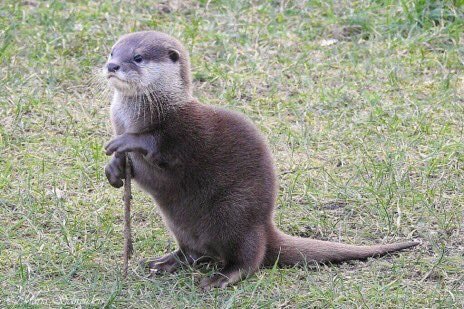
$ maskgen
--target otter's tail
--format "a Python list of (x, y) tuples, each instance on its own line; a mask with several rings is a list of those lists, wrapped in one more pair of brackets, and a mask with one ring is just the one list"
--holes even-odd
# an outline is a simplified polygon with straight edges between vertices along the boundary
[(350, 245), (333, 242), (317, 240), (307, 238), (295, 237), (285, 234), (275, 228), (268, 242), (268, 246), (265, 260), (267, 265), (271, 265), (278, 261), (278, 264), (291, 266), (303, 262), (317, 262), (324, 263), (329, 262), (336, 263), (351, 260), (357, 260), (381, 256), (391, 252), (397, 251), (418, 245), (420, 242), (407, 242), (381, 245), (363, 246)]

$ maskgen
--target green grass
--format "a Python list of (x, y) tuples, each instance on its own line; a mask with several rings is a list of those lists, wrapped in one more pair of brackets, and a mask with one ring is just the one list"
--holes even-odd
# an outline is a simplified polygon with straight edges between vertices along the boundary
[[(462, 307), (464, 303), (464, 1), (389, 0), (385, 1), (266, 1), (184, 1), (178, 5), (154, 4), (150, 1), (23, 1), (5, 0), (0, 7), (0, 305), (24, 305), (55, 306), (74, 305), (152, 307), (385, 307)], [(196, 283), (212, 269), (188, 269), (150, 281), (137, 272), (135, 260), (160, 255), (176, 247), (148, 196), (138, 190), (134, 193), (133, 220), (136, 252), (127, 281), (121, 279), (122, 243), (122, 192), (109, 186), (102, 170), (107, 158), (101, 148), (110, 137), (108, 93), (99, 93), (92, 83), (94, 70), (103, 64), (113, 42), (123, 33), (154, 28), (181, 38), (191, 53), (196, 97), (204, 103), (226, 106), (249, 115), (269, 140), (279, 170), (280, 190), (275, 219), (281, 229), (289, 233), (357, 244), (384, 243), (409, 239), (423, 240), (421, 247), (383, 258), (332, 266), (261, 270), (251, 278), (225, 290), (200, 293)]]

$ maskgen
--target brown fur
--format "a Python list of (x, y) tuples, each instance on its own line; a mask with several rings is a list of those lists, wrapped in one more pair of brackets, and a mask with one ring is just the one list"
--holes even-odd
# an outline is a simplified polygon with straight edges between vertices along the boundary
[[(106, 171), (110, 183), (116, 187), (122, 185), (124, 162), (120, 153), (130, 152), (136, 182), (155, 199), (167, 226), (177, 240), (179, 250), (151, 262), (150, 267), (155, 271), (173, 271), (182, 263), (192, 263), (200, 257), (209, 257), (224, 264), (221, 273), (202, 281), (201, 288), (223, 287), (253, 273), (261, 266), (272, 265), (277, 261), (280, 265), (294, 265), (304, 261), (337, 262), (376, 256), (414, 246), (416, 242), (371, 246), (355, 246), (317, 240), (293, 237), (280, 232), (273, 224), (273, 214), (277, 192), (276, 174), (271, 154), (266, 141), (250, 120), (241, 114), (225, 109), (201, 104), (191, 97), (191, 87), (188, 56), (183, 47), (177, 45), (176, 40), (157, 32), (143, 32), (124, 36), (115, 46), (116, 51), (119, 44), (127, 49), (143, 47), (147, 50), (154, 50), (163, 55), (171, 45), (180, 51), (179, 70), (183, 86), (183, 97), (158, 96), (154, 98), (135, 97), (116, 91), (112, 109), (112, 119), (116, 136), (106, 147), (108, 155), (115, 154)], [(154, 91), (172, 93), (169, 83), (156, 85)], [(170, 105), (176, 108), (148, 108), (146, 104)], [(152, 61), (170, 61), (165, 56)], [(140, 114), (140, 105), (145, 108), (145, 115)]]

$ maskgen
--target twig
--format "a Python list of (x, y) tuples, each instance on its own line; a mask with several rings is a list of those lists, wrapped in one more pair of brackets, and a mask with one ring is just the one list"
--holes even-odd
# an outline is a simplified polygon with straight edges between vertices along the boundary
[(128, 262), (133, 252), (133, 246), (131, 234), (131, 218), (130, 209), (132, 196), (131, 193), (131, 173), (132, 169), (131, 167), (131, 163), (128, 153), (125, 157), (126, 162), (125, 167), (124, 198), (124, 237), (123, 270), (123, 275), (126, 279), (128, 272)]

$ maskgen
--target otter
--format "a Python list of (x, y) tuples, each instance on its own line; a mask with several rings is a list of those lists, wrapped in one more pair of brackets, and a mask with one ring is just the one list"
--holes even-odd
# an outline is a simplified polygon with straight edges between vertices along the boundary
[(415, 246), (419, 242), (412, 242), (367, 246), (358, 246), (291, 236), (280, 231), (273, 222), (273, 215), (277, 194), (277, 177), (271, 152), (265, 139), (253, 123), (240, 113), (219, 107), (201, 104), (192, 96), (192, 84), (188, 52), (178, 40), (164, 33), (152, 31), (145, 31), (124, 35), (113, 46), (104, 70), (109, 85), (115, 90), (111, 105), (111, 119), (115, 136), (105, 147), (106, 154), (113, 157), (104, 169), (109, 182), (115, 188), (122, 187), (125, 176), (125, 154), (129, 155), (132, 164), (133, 178), (139, 186), (151, 196), (157, 204), (166, 225), (176, 239), (178, 250), (146, 263), (152, 273), (173, 272), (184, 263), (192, 264), (203, 256), (218, 262), (222, 267), (219, 273), (201, 280), (200, 287), (205, 290), (215, 287), (226, 287), (256, 272), (259, 268), (273, 265), (290, 266), (305, 262), (334, 263), (377, 256)]

